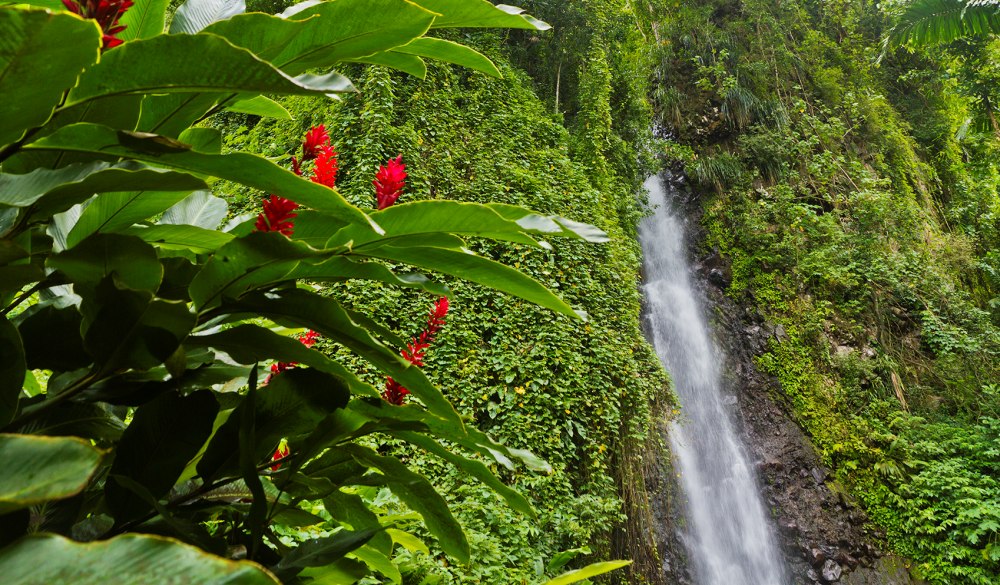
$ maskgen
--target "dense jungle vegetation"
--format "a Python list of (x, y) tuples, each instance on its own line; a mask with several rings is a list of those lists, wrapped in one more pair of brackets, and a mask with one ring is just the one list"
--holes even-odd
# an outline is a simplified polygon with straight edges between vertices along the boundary
[(477, 0), (338, 0), (316, 4), (271, 0), (230, 0), (113, 0), (116, 17), (91, 0), (66, 4), (37, 0), (17, 9), (0, 0), (0, 73), (6, 118), (0, 126), (0, 457), (0, 573), (29, 584), (45, 558), (53, 577), (94, 584), (110, 573), (155, 584), (127, 559), (142, 553), (195, 583), (230, 578), (249, 583), (572, 583), (618, 568), (611, 558), (634, 563), (601, 579), (643, 584), (660, 571), (643, 474), (650, 456), (666, 456), (652, 425), (677, 413), (667, 378), (641, 332), (639, 221), (645, 213), (641, 181), (666, 166), (687, 176), (700, 209), (705, 249), (732, 267), (726, 293), (784, 331), (756, 363), (780, 382), (780, 398), (810, 436), (836, 480), (886, 533), (885, 547), (913, 561), (914, 574), (934, 584), (995, 584), (1000, 576), (1000, 113), (1000, 41), (986, 33), (919, 45), (884, 42), (910, 3), (803, 0), (531, 0), (505, 13)]
[[(995, 36), (973, 36), (938, 45), (883, 50), (883, 40), (909, 3), (766, 1), (679, 3), (656, 30), (661, 53), (656, 91), (659, 118), (672, 135), (670, 153), (698, 186), (704, 205), (705, 245), (731, 261), (732, 276), (727, 293), (759, 311), (788, 334), (757, 359), (760, 368), (778, 377), (786, 400), (841, 483), (862, 502), (875, 522), (886, 529), (890, 547), (915, 560), (915, 573), (933, 583), (996, 583), (1000, 572), (1000, 419), (1000, 208), (997, 159), (998, 47)], [(954, 11), (956, 2), (937, 2)]]

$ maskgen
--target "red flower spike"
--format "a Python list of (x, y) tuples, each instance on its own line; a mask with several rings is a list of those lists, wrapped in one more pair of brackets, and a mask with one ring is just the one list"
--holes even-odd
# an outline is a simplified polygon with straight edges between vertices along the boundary
[(294, 229), (293, 218), (298, 216), (292, 211), (298, 208), (298, 204), (290, 200), (272, 194), (269, 199), (265, 199), (263, 203), (263, 212), (259, 215), (255, 224), (256, 231), (265, 232), (279, 232), (286, 236), (292, 236)]
[(306, 133), (303, 144), (303, 161), (312, 160), (322, 153), (323, 147), (329, 147), (330, 143), (330, 138), (324, 125), (320, 125), (312, 128)]
[(280, 469), (281, 465), (280, 461), (289, 455), (290, 451), (286, 444), (281, 444), (275, 451), (272, 456), (271, 462), (276, 462), (269, 467), (272, 472)]
[(135, 3), (131, 0), (62, 0), (63, 5), (70, 11), (84, 18), (96, 20), (103, 32), (102, 39), (102, 46), (105, 50), (121, 45), (123, 41), (114, 36), (125, 30), (125, 26), (119, 24), (119, 19)]
[(301, 164), (297, 158), (293, 156), (292, 161), (293, 171), (296, 175), (301, 177), (303, 174), (301, 168)]
[(338, 170), (337, 151), (331, 146), (324, 146), (316, 158), (314, 174), (311, 180), (315, 183), (321, 184), (331, 188), (335, 188)]
[(394, 405), (401, 406), (405, 403), (405, 397), (411, 392), (403, 387), (391, 377), (387, 377), (386, 384), (386, 388), (382, 394), (383, 399), (387, 402)]
[(405, 165), (402, 161), (402, 156), (398, 155), (395, 159), (389, 159), (386, 164), (381, 166), (373, 182), (376, 189), (377, 208), (381, 210), (393, 205), (400, 196), (405, 185), (405, 179), (409, 176), (405, 171)]
[[(441, 297), (434, 304), (428, 314), (426, 327), (418, 337), (414, 337), (401, 352), (402, 357), (416, 367), (423, 367), (426, 353), (435, 337), (443, 327), (449, 307), (449, 303), (447, 297)], [(383, 399), (391, 404), (398, 405), (404, 404), (405, 398), (410, 392), (391, 377), (386, 378), (386, 387), (382, 394)]]
[(308, 348), (312, 348), (318, 339), (319, 333), (310, 329), (306, 333), (299, 337), (299, 340)]

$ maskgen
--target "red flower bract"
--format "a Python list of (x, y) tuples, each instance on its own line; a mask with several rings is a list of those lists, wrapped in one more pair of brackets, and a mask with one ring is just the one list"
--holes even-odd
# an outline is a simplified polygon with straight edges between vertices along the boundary
[(298, 215), (292, 212), (297, 208), (298, 204), (290, 200), (272, 194), (269, 199), (265, 199), (263, 203), (263, 212), (259, 215), (255, 224), (255, 230), (262, 232), (278, 232), (289, 237), (293, 234), (294, 226), (292, 219)]
[(310, 179), (315, 183), (321, 184), (331, 188), (335, 186), (338, 170), (337, 151), (331, 146), (326, 146), (321, 149), (319, 154), (316, 158), (316, 163), (313, 177)]
[(272, 472), (280, 469), (281, 465), (280, 461), (286, 457), (290, 454), (290, 449), (285, 445), (280, 445), (273, 454), (271, 460), (275, 463), (269, 467)]
[(119, 25), (119, 19), (135, 3), (131, 0), (61, 0), (66, 9), (85, 18), (96, 20), (103, 31), (102, 42), (103, 49), (109, 49), (124, 43), (114, 35), (116, 35), (126, 29), (125, 25)]
[(316, 158), (321, 154), (323, 149), (330, 146), (330, 138), (324, 125), (319, 125), (310, 129), (305, 135), (302, 148), (304, 161), (310, 160)]
[[(449, 303), (447, 297), (441, 297), (434, 304), (428, 314), (425, 328), (418, 336), (411, 339), (406, 348), (401, 353), (402, 357), (415, 366), (423, 367), (427, 349), (443, 327), (449, 307)], [(405, 397), (411, 392), (390, 377), (386, 378), (386, 387), (382, 394), (383, 399), (392, 404), (403, 405)]]
[(393, 205), (400, 196), (405, 185), (405, 180), (408, 176), (405, 170), (405, 165), (402, 161), (402, 156), (400, 155), (393, 159), (389, 159), (386, 164), (381, 166), (373, 182), (376, 189), (377, 208), (381, 210)]

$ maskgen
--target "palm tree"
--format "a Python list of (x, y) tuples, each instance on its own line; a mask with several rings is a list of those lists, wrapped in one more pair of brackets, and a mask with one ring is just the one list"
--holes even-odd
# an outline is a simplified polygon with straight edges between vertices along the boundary
[(886, 50), (909, 44), (925, 46), (953, 41), (959, 38), (991, 34), (1000, 34), (1000, 0), (914, 0), (904, 10), (886, 37), (884, 45)]

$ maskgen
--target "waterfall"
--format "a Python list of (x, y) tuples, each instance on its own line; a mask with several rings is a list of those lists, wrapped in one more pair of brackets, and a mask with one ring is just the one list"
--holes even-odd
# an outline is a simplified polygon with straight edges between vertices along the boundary
[(682, 407), (680, 419), (672, 425), (669, 434), (678, 482), (684, 492), (686, 521), (681, 537), (687, 549), (693, 576), (697, 585), (783, 585), (787, 582), (784, 567), (748, 455), (726, 406), (734, 401), (723, 396), (721, 380), (723, 357), (712, 340), (704, 309), (688, 266), (683, 217), (672, 208), (674, 190), (662, 177), (654, 176), (645, 182), (655, 213), (643, 221), (639, 229), (646, 275), (645, 293), (649, 329), (657, 354), (671, 374)]

